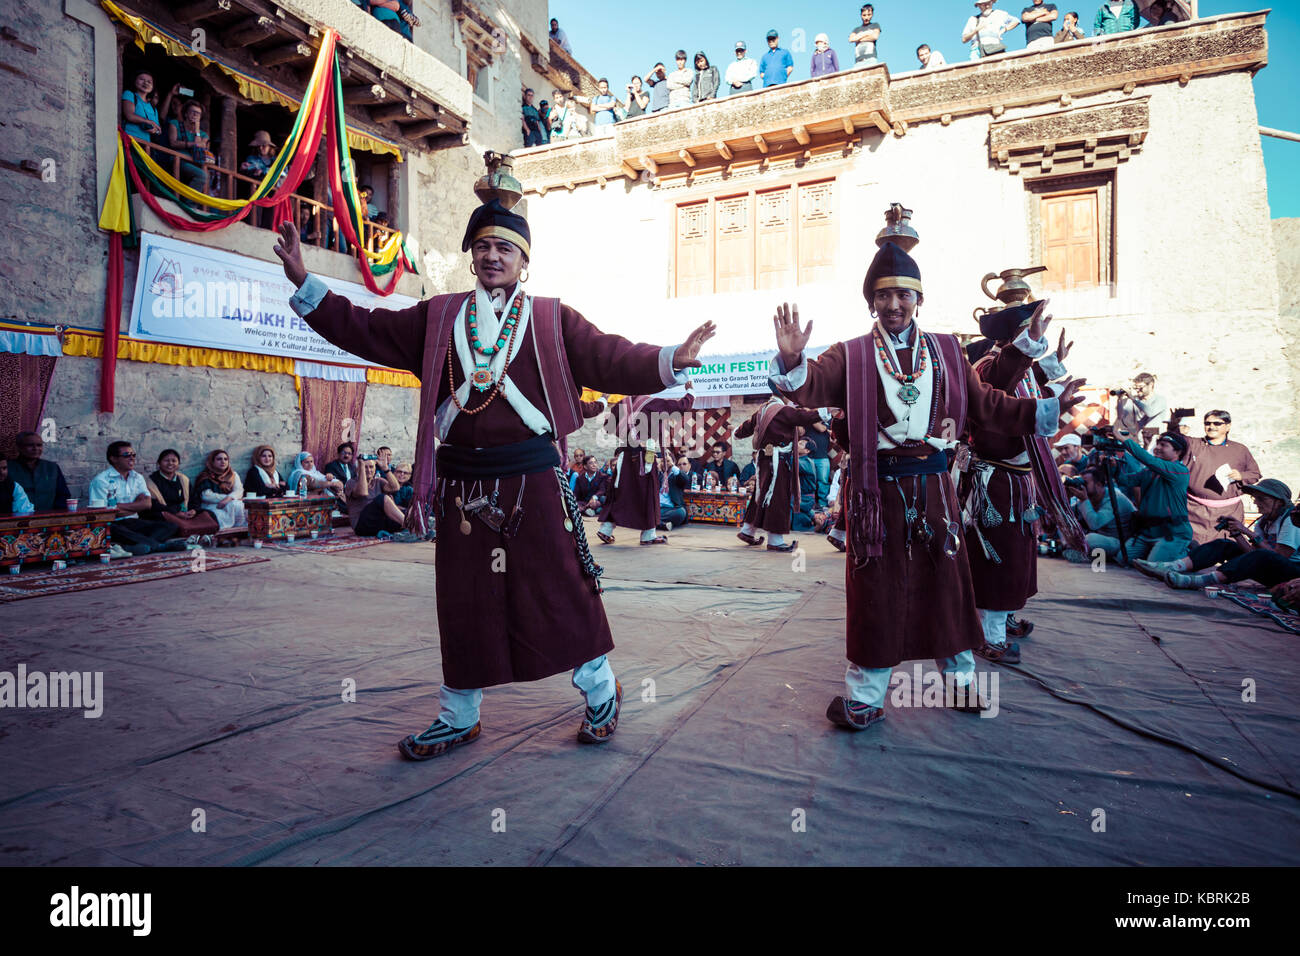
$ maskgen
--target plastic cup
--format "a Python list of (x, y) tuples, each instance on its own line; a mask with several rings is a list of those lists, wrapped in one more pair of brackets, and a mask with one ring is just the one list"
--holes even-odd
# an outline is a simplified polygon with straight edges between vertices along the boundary
[(75, 498), (70, 498), (65, 501), (67, 511), (72, 512), (76, 512), (78, 509), (79, 499)]
[(103, 508), (107, 507), (107, 503), (106, 499), (92, 499), (90, 501), (90, 507), (95, 508)]
[(11, 575), (16, 575), (20, 574), (21, 570), (21, 564), (15, 564), (8, 567), (8, 573)]
[(315, 540), (319, 538), (319, 532), (314, 529), (310, 531), (310, 539)]
[(56, 560), (52, 562), (52, 571), (61, 571), (65, 570), (67, 566), (65, 561), (61, 560)]
[(101, 564), (107, 565), (111, 563), (111, 555), (106, 553), (100, 555), (99, 558)]
[(295, 534), (289, 532), (286, 536), (287, 542), (291, 544), (295, 542)]
[(298, 496), (296, 491), (285, 491), (285, 498), (295, 498)]
[(261, 549), (263, 546), (263, 541), (260, 539), (253, 539), (252, 545), (254, 549)]

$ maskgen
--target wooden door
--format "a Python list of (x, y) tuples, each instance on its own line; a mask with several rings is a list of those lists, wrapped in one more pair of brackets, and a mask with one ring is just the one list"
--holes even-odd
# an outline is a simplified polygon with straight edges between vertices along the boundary
[(785, 187), (756, 193), (756, 285), (760, 290), (792, 286), (796, 280), (792, 187)]
[(1100, 282), (1100, 260), (1099, 194), (1096, 188), (1080, 192), (1045, 196), (1041, 199), (1044, 263), (1048, 268), (1044, 278), (1044, 288), (1049, 291), (1097, 286)]
[(754, 289), (754, 231), (751, 225), (753, 217), (752, 198), (749, 194), (718, 199), (715, 204), (716, 240), (716, 292), (748, 291)]
[(834, 268), (835, 230), (833, 180), (799, 185), (798, 208), (799, 221), (798, 244), (798, 284), (828, 280), (832, 277)]
[(705, 201), (677, 206), (675, 296), (684, 296), (710, 294), (713, 290), (713, 274), (712, 247), (709, 219), (709, 202)]

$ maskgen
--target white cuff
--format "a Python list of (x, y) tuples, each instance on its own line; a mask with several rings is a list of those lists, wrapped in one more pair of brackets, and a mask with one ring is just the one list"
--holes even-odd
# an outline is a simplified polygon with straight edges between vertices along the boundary
[(792, 392), (800, 388), (806, 383), (808, 372), (808, 365), (806, 355), (801, 355), (801, 360), (798, 366), (788, 371), (784, 369), (779, 354), (771, 360), (769, 371), (769, 382), (783, 391)]
[(1044, 356), (1038, 360), (1038, 365), (1047, 376), (1049, 381), (1052, 381), (1066, 377), (1068, 373), (1063, 363), (1059, 360), (1054, 351)]
[(1038, 436), (1048, 438), (1053, 437), (1060, 429), (1060, 403), (1057, 397), (1038, 399), (1035, 424), (1035, 432)]
[(1047, 387), (1055, 397), (1059, 398), (1065, 389), (1065, 382), (1050, 382)]
[(1032, 359), (1039, 359), (1048, 351), (1048, 343), (1045, 337), (1038, 340), (1030, 338), (1028, 326), (1026, 327), (1014, 341), (1013, 345), (1025, 355)]
[(678, 346), (668, 345), (661, 349), (659, 359), (659, 370), (662, 384), (667, 388), (677, 384), (684, 384), (690, 377), (690, 369), (684, 369), (675, 373), (673, 369), (673, 359)]
[(297, 315), (304, 317), (316, 309), (329, 291), (328, 287), (316, 276), (309, 274), (290, 301), (290, 305)]

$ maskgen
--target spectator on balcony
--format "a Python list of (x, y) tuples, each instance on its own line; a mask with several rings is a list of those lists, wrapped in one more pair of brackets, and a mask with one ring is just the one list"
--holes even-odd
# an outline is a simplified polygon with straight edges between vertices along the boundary
[[(331, 243), (321, 241), (321, 216), (316, 215), (318, 207), (307, 203), (302, 203), (299, 208), (299, 233), (301, 242), (329, 247)], [(330, 229), (327, 223), (326, 230)]]
[(557, 19), (553, 18), (550, 21), (550, 26), (549, 39), (561, 47), (568, 54), (573, 55), (573, 50), (565, 32), (559, 26)]
[(555, 101), (550, 113), (551, 133), (551, 141), (559, 141), (576, 138), (576, 109), (572, 99), (563, 91), (555, 91)]
[(921, 65), (921, 70), (928, 70), (947, 65), (946, 60), (941, 52), (932, 51), (929, 45), (925, 44), (921, 44), (916, 51), (917, 58)]
[(766, 88), (785, 83), (793, 72), (794, 67), (792, 54), (779, 46), (779, 33), (773, 28), (766, 35), (768, 50), (763, 56), (760, 62), (760, 74), (762, 78), (762, 86)]
[(1049, 48), (1055, 43), (1051, 24), (1058, 19), (1058, 10), (1055, 4), (1044, 2), (1044, 0), (1032, 0), (1032, 4), (1022, 9), (1021, 20), (1025, 25), (1027, 50), (1040, 50)]
[(669, 108), (678, 108), (691, 104), (691, 88), (694, 75), (692, 71), (687, 68), (687, 54), (685, 50), (678, 50), (675, 55), (676, 69), (667, 74), (667, 83), (669, 103)]
[(656, 113), (669, 107), (669, 89), (665, 65), (660, 61), (649, 71), (644, 80), (645, 84), (650, 87), (650, 113)]
[(718, 90), (720, 83), (720, 75), (718, 69), (710, 64), (706, 55), (702, 52), (696, 52), (694, 60), (694, 72), (689, 93), (691, 102), (700, 102), (717, 98)]
[(180, 161), (180, 178), (192, 189), (199, 192), (207, 192), (208, 174), (204, 164), (215, 163), (215, 157), (210, 150), (208, 134), (202, 130), (203, 106), (194, 99), (185, 102), (182, 108), (182, 117), (181, 121), (169, 120), (166, 131), (168, 147), (191, 157), (192, 162)]
[(758, 62), (747, 56), (747, 47), (744, 41), (737, 40), (735, 48), (736, 60), (728, 65), (724, 79), (728, 87), (728, 95), (752, 90), (754, 81), (758, 74)]
[(121, 110), (124, 131), (130, 136), (147, 143), (152, 142), (154, 136), (161, 136), (162, 128), (159, 123), (159, 115), (153, 100), (154, 81), (152, 74), (146, 71), (136, 73), (132, 81), (132, 89), (123, 92)]
[(537, 107), (533, 105), (534, 92), (531, 88), (525, 90), (523, 95), (521, 125), (525, 148), (542, 145), (546, 141), (542, 131), (542, 119)]
[(1154, 0), (1147, 9), (1146, 14), (1153, 26), (1161, 26), (1171, 23), (1182, 22), (1186, 17), (1177, 0)]
[(631, 119), (646, 113), (650, 103), (650, 95), (644, 91), (641, 76), (633, 75), (627, 85), (628, 97), (627, 107), (624, 119)]
[(814, 78), (838, 72), (839, 68), (838, 60), (835, 51), (830, 48), (828, 34), (822, 33), (815, 38), (815, 50), (811, 58), (811, 66), (810, 75)]
[(42, 459), (44, 443), (40, 433), (32, 431), (18, 433), (15, 439), (17, 457), (9, 460), (9, 474), (23, 489), (27, 497), (38, 512), (65, 511), (67, 499), (72, 497), (61, 468), (53, 461)]
[(260, 130), (255, 133), (249, 144), (250, 151), (238, 169), (241, 174), (260, 180), (264, 178), (271, 168), (276, 157), (277, 148), (268, 131)]
[(962, 41), (971, 43), (970, 60), (977, 60), (1004, 52), (1006, 48), (1002, 38), (1004, 34), (1019, 25), (1019, 21), (1004, 11), (993, 9), (994, 0), (976, 0), (977, 13), (969, 18), (962, 34)]
[(1106, 0), (1099, 8), (1094, 21), (1094, 36), (1109, 35), (1138, 29), (1139, 13), (1133, 0)]
[(409, 41), (413, 37), (412, 28), (420, 25), (419, 19), (415, 16), (410, 7), (395, 0), (369, 0), (371, 14), (377, 19)]
[(874, 9), (871, 4), (865, 4), (860, 8), (861, 24), (855, 26), (849, 36), (849, 42), (855, 44), (855, 66), (869, 66), (877, 63), (877, 41), (882, 31), (881, 26), (873, 21)]
[(1054, 43), (1062, 43), (1086, 38), (1086, 34), (1078, 25), (1079, 17), (1078, 13), (1072, 11), (1065, 14), (1062, 28), (1055, 33)]
[(369, 183), (362, 183), (357, 186), (357, 192), (365, 207), (365, 218), (371, 220), (378, 214), (380, 210), (372, 201), (374, 194), (374, 189)]
[(616, 99), (609, 91), (608, 78), (599, 78), (597, 85), (598, 94), (590, 99), (589, 104), (595, 126), (613, 125), (617, 120), (615, 109), (617, 105)]

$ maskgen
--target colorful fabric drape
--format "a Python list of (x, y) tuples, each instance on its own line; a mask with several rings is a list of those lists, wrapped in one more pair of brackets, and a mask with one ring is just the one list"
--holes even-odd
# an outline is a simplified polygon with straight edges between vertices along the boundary
[[(377, 253), (364, 248), (358, 238), (364, 234), (364, 207), (358, 195), (344, 117), (341, 78), (337, 54), (337, 33), (326, 29), (301, 108), (279, 154), (249, 199), (231, 200), (204, 195), (179, 181), (156, 163), (142, 144), (119, 130), (120, 150), (101, 217), (101, 228), (120, 233), (132, 227), (126, 187), (127, 177), (152, 211), (172, 227), (186, 231), (215, 231), (242, 220), (257, 206), (272, 208), (274, 224), (291, 219), (290, 200), (314, 163), (322, 132), (326, 137), (331, 199), (342, 233), (355, 251), (365, 285), (375, 294), (390, 295), (404, 271), (415, 272), (402, 235), (395, 232)], [(188, 216), (178, 216), (161, 207), (158, 196), (176, 203)], [(374, 277), (388, 275), (388, 281), (382, 288)]]
[(301, 380), (301, 397), (303, 450), (310, 451), (315, 458), (318, 470), (323, 471), (326, 463), (335, 459), (337, 446), (346, 441), (357, 442), (360, 448), (360, 434), (367, 384), (363, 382), (346, 382), (307, 378)]
[(21, 431), (39, 430), (51, 379), (58, 360), (58, 356), (0, 353), (0, 454), (17, 453), (12, 439)]

